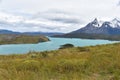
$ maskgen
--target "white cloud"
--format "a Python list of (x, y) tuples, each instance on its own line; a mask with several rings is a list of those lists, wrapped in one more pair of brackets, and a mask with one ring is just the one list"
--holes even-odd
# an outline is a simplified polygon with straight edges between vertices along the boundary
[[(7, 29), (17, 31), (23, 32), (30, 31), (30, 32), (33, 31), (43, 31), (54, 32), (52, 31), (57, 32), (70, 32), (72, 30), (79, 29), (80, 27), (81, 20), (77, 17), (76, 17), (73, 15), (66, 14), (56, 13), (52, 13), (52, 11), (50, 15), (49, 13), (47, 14), (43, 14), (45, 13), (40, 14), (40, 13), (36, 15), (35, 13), (35, 15), (31, 15), (31, 17), (27, 17), (20, 15), (16, 15), (4, 13), (2, 13), (4, 12), (0, 13), (0, 28), (3, 29)], [(55, 17), (52, 17), (53, 16)], [(77, 21), (74, 21), (75, 20)]]
[(120, 6), (120, 0), (118, 3), (118, 6)]
[[(14, 30), (25, 31), (58, 31), (67, 32), (72, 31), (76, 29), (79, 29), (82, 25), (86, 24), (90, 21), (97, 17), (98, 18), (104, 20), (108, 20), (112, 19), (116, 17), (120, 17), (120, 7), (116, 6), (116, 4), (120, 1), (116, 0), (103, 0), (105, 1), (97, 0), (2, 0), (2, 2), (0, 6), (0, 12), (1, 12), (5, 11), (6, 15), (4, 14), (0, 14), (1, 15), (0, 18), (1, 18), (0, 20), (6, 21), (12, 26), (10, 27), (0, 27), (2, 28)], [(19, 26), (15, 26), (19, 24)], [(7, 15), (7, 20), (6, 18)], [(15, 24), (10, 24), (13, 23)], [(10, 14), (11, 13), (13, 14)], [(36, 14), (37, 13), (39, 14)], [(6, 20), (3, 20), (4, 19)], [(21, 23), (23, 24), (20, 24)]]

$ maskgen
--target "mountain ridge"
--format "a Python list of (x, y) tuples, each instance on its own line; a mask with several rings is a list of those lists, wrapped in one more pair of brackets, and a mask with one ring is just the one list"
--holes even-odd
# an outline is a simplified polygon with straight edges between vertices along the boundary
[(87, 39), (85, 38), (90, 39), (100, 39), (115, 40), (120, 40), (120, 20), (119, 20), (116, 18), (111, 21), (105, 21), (102, 23), (99, 22), (97, 18), (95, 18), (92, 22), (88, 23), (85, 27), (83, 27), (75, 31), (73, 31), (69, 33), (62, 35), (56, 35), (53, 37), (58, 37), (73, 38), (84, 38)]
[(89, 23), (84, 27), (70, 33), (91, 33), (102, 34), (106, 34), (110, 35), (115, 34), (120, 34), (120, 21), (117, 19), (116, 18), (111, 21), (106, 21), (101, 24), (97, 19), (96, 17), (92, 22)]
[(20, 32), (8, 30), (2, 29), (0, 29), (0, 34), (19, 34), (32, 35), (42, 35), (47, 36), (60, 35), (64, 33), (54, 32)]

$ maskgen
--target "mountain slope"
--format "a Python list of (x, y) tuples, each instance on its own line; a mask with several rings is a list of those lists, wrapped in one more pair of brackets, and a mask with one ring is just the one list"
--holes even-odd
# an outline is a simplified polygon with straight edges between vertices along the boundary
[(8, 30), (5, 30), (1, 29), (0, 32), (0, 34), (20, 34), (20, 32), (16, 32)]
[(49, 39), (47, 37), (38, 35), (36, 36), (35, 34), (34, 36), (30, 35), (26, 35), (14, 34), (0, 34), (0, 44), (24, 44), (33, 43), (31, 44), (36, 43), (49, 41)]
[(62, 35), (64, 33), (52, 32), (25, 32), (21, 34), (33, 35), (40, 35), (49, 36), (58, 35)]
[(1, 29), (0, 32), (0, 34), (19, 34), (32, 35), (40, 35), (49, 36), (58, 35), (62, 35), (64, 33), (52, 32), (16, 32), (8, 30), (5, 30)]
[(93, 21), (89, 23), (84, 27), (78, 30), (71, 32), (74, 33), (89, 33), (102, 34), (106, 34), (110, 35), (114, 34), (117, 35), (115, 34), (120, 34), (120, 21), (115, 18), (115, 19), (110, 22), (111, 21), (106, 21), (101, 24), (96, 18), (94, 21)]
[(65, 37), (76, 38), (80, 38), (95, 39), (101, 39), (116, 40), (120, 40), (120, 20), (119, 20), (116, 18), (111, 21), (106, 21), (102, 23), (100, 22), (96, 19), (93, 21), (89, 23), (84, 27), (78, 30), (71, 32), (67, 34), (61, 35), (57, 35), (54, 37)]

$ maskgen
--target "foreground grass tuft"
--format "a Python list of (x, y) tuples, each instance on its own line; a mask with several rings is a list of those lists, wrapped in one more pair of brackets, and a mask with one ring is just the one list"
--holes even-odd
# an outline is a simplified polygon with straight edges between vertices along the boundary
[(30, 52), (26, 54), (18, 55), (1, 55), (0, 58), (0, 80), (120, 80), (120, 43), (115, 43), (117, 44), (111, 44), (94, 46), (84, 47), (78, 47), (62, 49), (53, 51), (37, 52)]

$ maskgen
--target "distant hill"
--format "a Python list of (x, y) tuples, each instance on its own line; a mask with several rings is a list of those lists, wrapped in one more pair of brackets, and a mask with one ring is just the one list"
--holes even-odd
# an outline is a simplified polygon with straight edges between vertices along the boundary
[(0, 29), (0, 34), (22, 34), (20, 32), (16, 32), (8, 30)]
[(5, 30), (1, 29), (0, 32), (0, 34), (19, 34), (32, 35), (40, 35), (49, 36), (58, 35), (62, 35), (64, 33), (52, 32), (18, 32), (7, 30)]
[(49, 36), (58, 35), (62, 35), (64, 33), (52, 32), (25, 32), (21, 34), (35, 35), (40, 35)]
[(84, 27), (72, 32), (62, 35), (56, 35), (53, 37), (63, 37), (76, 38), (80, 38), (95, 39), (101, 39), (116, 40), (120, 40), (120, 20), (116, 18), (111, 21), (109, 21), (101, 22), (96, 19), (89, 23)]
[(35, 36), (31, 35), (27, 35), (15, 34), (0, 34), (0, 44), (24, 44), (33, 43), (31, 44), (36, 43), (49, 41), (49, 39), (47, 37), (38, 35), (33, 35)]

